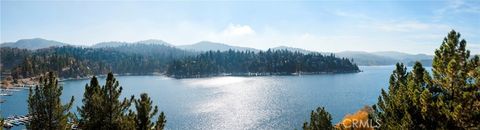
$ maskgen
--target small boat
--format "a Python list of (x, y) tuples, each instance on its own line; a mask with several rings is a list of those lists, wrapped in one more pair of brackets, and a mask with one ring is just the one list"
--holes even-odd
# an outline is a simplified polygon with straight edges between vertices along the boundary
[(10, 91), (7, 90), (9, 89), (1, 89), (0, 92), (0, 96), (12, 96), (12, 92)]
[(4, 93), (0, 93), (0, 96), (12, 96), (12, 94)]
[(4, 126), (6, 128), (10, 128), (14, 126), (10, 123), (5, 123)]
[[(8, 91), (13, 92), (22, 91), (19, 89), (6, 89), (3, 91)], [(18, 88), (17, 86), (16, 88)]]

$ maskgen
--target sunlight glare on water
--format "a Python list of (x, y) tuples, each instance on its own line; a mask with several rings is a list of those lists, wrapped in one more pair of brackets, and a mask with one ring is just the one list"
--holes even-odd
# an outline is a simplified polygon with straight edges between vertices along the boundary
[(261, 78), (233, 77), (216, 77), (214, 78), (210, 78), (191, 80), (185, 80), (186, 84), (191, 87), (209, 88), (213, 98), (196, 103), (193, 112), (201, 115), (206, 114), (210, 115), (205, 123), (209, 123), (212, 129), (253, 129), (263, 120), (267, 120), (274, 113), (267, 111), (264, 107), (268, 106), (267, 100), (265, 100), (266, 96), (265, 90), (271, 90), (265, 87), (275, 86), (269, 79)]

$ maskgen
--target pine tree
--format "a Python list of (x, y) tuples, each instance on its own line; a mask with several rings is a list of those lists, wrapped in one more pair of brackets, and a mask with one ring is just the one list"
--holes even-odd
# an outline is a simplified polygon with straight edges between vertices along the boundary
[(41, 85), (37, 86), (30, 90), (28, 101), (29, 114), (32, 115), (30, 122), (27, 126), (28, 129), (38, 130), (60, 130), (69, 129), (70, 127), (67, 122), (68, 118), (71, 114), (69, 111), (72, 105), (74, 100), (73, 95), (69, 103), (62, 105), (61, 102), (60, 97), (62, 93), (62, 87), (58, 85), (58, 82), (53, 72), (49, 72), (46, 77), (43, 77), (40, 79)]
[(106, 84), (104, 86), (100, 87), (96, 78), (94, 76), (91, 80), (90, 85), (86, 85), (85, 90), (86, 88), (83, 101), (83, 106), (79, 110), (81, 116), (81, 120), (80, 124), (83, 129), (97, 129), (120, 130), (126, 130), (135, 129), (134, 115), (133, 112), (129, 111), (129, 108), (133, 99), (133, 95), (131, 99), (125, 99), (121, 102), (119, 99), (122, 89), (119, 85), (118, 80), (117, 82), (112, 73), (107, 74)]
[(148, 130), (152, 129), (154, 125), (151, 121), (150, 119), (158, 112), (158, 110), (157, 106), (154, 107), (152, 111), (152, 102), (150, 98), (146, 93), (142, 93), (139, 100), (135, 100), (135, 107), (137, 112), (136, 115), (135, 119), (136, 127), (137, 130)]
[(1, 115), (0, 113), (0, 130), (3, 130), (3, 128), (5, 120), (4, 119)]
[(155, 130), (163, 130), (166, 124), (167, 120), (166, 119), (166, 115), (165, 117), (164, 112), (161, 112), (159, 116), (155, 125)]
[(332, 130), (333, 128), (332, 121), (331, 123), (332, 118), (330, 114), (326, 111), (324, 107), (318, 107), (316, 110), (311, 112), (310, 123), (309, 122), (305, 122), (303, 125), (303, 129), (306, 130)]
[(103, 106), (102, 105), (101, 88), (96, 77), (95, 76), (93, 76), (90, 82), (90, 86), (88, 83), (85, 87), (85, 89), (84, 96), (82, 101), (84, 105), (80, 107), (79, 106), (78, 111), (81, 117), (80, 122), (80, 127), (87, 130), (98, 128), (100, 128), (103, 126), (103, 122), (102, 118), (104, 113), (101, 111)]
[[(406, 97), (407, 91), (407, 79), (408, 73), (406, 72), (406, 68), (402, 63), (397, 63), (396, 68), (391, 75), (389, 83), (388, 92), (382, 89), (381, 91), (381, 95), (377, 104), (377, 106), (373, 106), (374, 110), (375, 108), (376, 115), (375, 117), (382, 121), (381, 127), (385, 129), (403, 128), (401, 124), (407, 123), (412, 124), (409, 122), (409, 117), (404, 115), (406, 109), (409, 109), (405, 101), (409, 97)], [(408, 128), (409, 126), (402, 125), (404, 129)]]
[(407, 90), (405, 91), (406, 95), (404, 101), (404, 106), (406, 106), (404, 111), (409, 114), (404, 114), (409, 116), (411, 124), (408, 125), (408, 128), (413, 129), (434, 129), (436, 125), (435, 122), (431, 116), (425, 116), (429, 112), (421, 109), (424, 109), (430, 107), (428, 102), (432, 101), (431, 100), (431, 94), (429, 90), (435, 88), (432, 88), (431, 76), (422, 65), (418, 60), (414, 65), (412, 70), (409, 74), (407, 80)]
[(122, 87), (120, 87), (118, 82), (114, 77), (112, 73), (107, 74), (106, 85), (101, 88), (102, 106), (102, 110), (104, 117), (102, 117), (102, 118), (104, 122), (102, 127), (100, 128), (105, 129), (114, 129), (118, 130), (131, 128), (133, 126), (129, 126), (126, 124), (131, 124), (132, 122), (129, 117), (127, 113), (128, 110), (131, 104), (131, 102), (133, 98), (129, 100), (125, 98), (123, 101), (118, 100), (120, 96), (122, 91)]
[(460, 40), (460, 34), (452, 30), (444, 40), (440, 48), (435, 51), (435, 55), (432, 66), (433, 78), (430, 75), (422, 66), (419, 62), (415, 63), (412, 72), (405, 73), (406, 69), (403, 65), (398, 64), (390, 79), (390, 84), (388, 94), (383, 88), (378, 103), (373, 107), (375, 110), (375, 114), (371, 116), (382, 121), (381, 129), (480, 129), (480, 117), (480, 64), (478, 56), (471, 58), (468, 50), (466, 50), (466, 40)]
[(458, 128), (480, 128), (480, 102), (480, 87), (478, 77), (479, 77), (478, 73), (480, 69), (479, 64), (478, 55), (470, 59), (470, 51), (466, 50), (466, 42), (464, 39), (460, 40), (460, 34), (453, 30), (452, 30), (443, 41), (441, 47), (435, 51), (435, 56), (432, 63), (434, 77), (433, 82), (441, 91), (434, 95), (438, 95), (437, 110), (441, 111), (440, 115), (443, 115), (445, 119), (444, 121), (445, 127), (453, 129)]

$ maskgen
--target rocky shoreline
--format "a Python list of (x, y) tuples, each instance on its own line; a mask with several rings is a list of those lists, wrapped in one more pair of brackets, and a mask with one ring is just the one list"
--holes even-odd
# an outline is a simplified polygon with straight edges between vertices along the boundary
[(1, 81), (1, 86), (0, 88), (5, 89), (17, 88), (22, 87), (31, 87), (39, 84), (39, 80), (38, 77), (30, 77), (32, 78), (15, 79), (5, 79)]

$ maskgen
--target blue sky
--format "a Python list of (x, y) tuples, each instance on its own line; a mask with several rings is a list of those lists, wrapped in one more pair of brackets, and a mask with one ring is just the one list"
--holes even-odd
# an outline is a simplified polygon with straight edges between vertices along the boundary
[(278, 2), (272, 1), (240, 1), (232, 2), (218, 1), (186, 2), (134, 1), (92, 1), (86, 2), (70, 1), (66, 2), (52, 1), (5, 1), (1, 0), (1, 42), (11, 42), (21, 39), (38, 37), (65, 42), (77, 45), (90, 45), (105, 41), (124, 41), (131, 42), (149, 39), (159, 39), (176, 45), (189, 44), (201, 41), (211, 41), (262, 49), (283, 45), (324, 52), (355, 51), (398, 51), (410, 53), (421, 53), (432, 54), (435, 48), (439, 47), (444, 36), (452, 29), (461, 32), (468, 43), (467, 47), (474, 53), (480, 53), (480, 1), (465, 1), (461, 0), (447, 1), (331, 1)]

